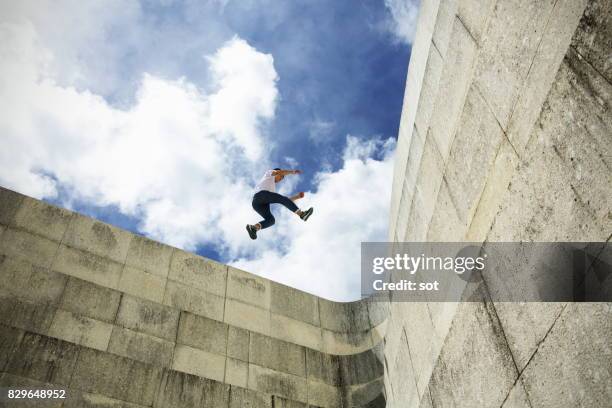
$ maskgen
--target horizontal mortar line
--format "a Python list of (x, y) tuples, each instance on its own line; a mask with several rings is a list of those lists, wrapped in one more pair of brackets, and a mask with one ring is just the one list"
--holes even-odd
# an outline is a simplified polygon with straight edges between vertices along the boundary
[[(121, 328), (125, 328), (136, 332), (141, 333), (167, 341), (167, 339), (159, 337), (143, 330), (126, 327), (117, 323), (118, 316), (125, 293), (117, 290), (120, 295), (119, 303), (114, 317), (111, 322), (100, 320), (86, 315), (82, 313), (72, 312), (62, 306), (63, 291), (57, 303), (45, 303), (59, 310), (63, 310), (79, 316), (83, 316), (101, 323), (108, 324)], [(259, 335), (279, 341), (296, 345), (305, 349), (313, 350), (329, 356), (347, 356), (345, 357), (355, 356), (364, 353), (371, 352), (375, 345), (363, 350), (348, 354), (333, 354), (319, 349), (315, 349), (304, 345), (261, 333), (254, 332)], [(225, 322), (223, 322), (189, 311), (178, 309), (143, 298), (127, 294), (130, 296), (167, 308), (178, 311), (180, 315), (187, 313), (220, 323), (225, 324), (229, 327), (234, 327), (251, 332), (251, 330)], [(14, 295), (13, 300), (23, 303), (37, 305), (44, 304), (20, 295)], [(64, 274), (63, 272), (55, 272), (66, 277), (82, 280), (71, 275)], [(106, 287), (88, 281), (84, 281), (101, 288), (106, 289)]]
[[(195, 374), (168, 366), (138, 360), (132, 357), (117, 354), (107, 350), (102, 350), (94, 348), (78, 343), (31, 330), (27, 330), (17, 327), (0, 323), (1, 326), (11, 327), (23, 332), (22, 342), (27, 334), (45, 338), (53, 339), (76, 346), (78, 354), (77, 359), (82, 349), (93, 350), (96, 352), (118, 357), (150, 367), (154, 369), (174, 371), (224, 384), (235, 386), (235, 385), (211, 378), (205, 375)], [(350, 391), (361, 388), (365, 385), (374, 383), (380, 380), (383, 376), (377, 377), (362, 383), (344, 383), (340, 386), (327, 383), (315, 377), (304, 377), (294, 374), (278, 370), (274, 368), (252, 362), (245, 362), (249, 368), (247, 372), (250, 373), (250, 366), (255, 366), (266, 369), (278, 374), (293, 377), (301, 381), (318, 383), (332, 387), (338, 390), (342, 390), (346, 389)], [(12, 372), (4, 371), (10, 374), (14, 375)], [(17, 349), (21, 343), (16, 345)], [(252, 389), (247, 387), (245, 389)]]

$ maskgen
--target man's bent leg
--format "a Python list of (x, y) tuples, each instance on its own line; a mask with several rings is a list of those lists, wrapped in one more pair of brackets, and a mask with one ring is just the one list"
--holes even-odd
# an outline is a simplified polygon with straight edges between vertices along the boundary
[(260, 229), (264, 229), (270, 227), (275, 223), (275, 219), (270, 210), (270, 205), (267, 203), (262, 203), (258, 200), (254, 200), (252, 204), (253, 209), (265, 219), (259, 222)]
[(271, 192), (266, 192), (265, 200), (271, 203), (277, 203), (282, 205), (294, 213), (298, 211), (299, 209), (295, 203), (289, 198), (280, 194)]

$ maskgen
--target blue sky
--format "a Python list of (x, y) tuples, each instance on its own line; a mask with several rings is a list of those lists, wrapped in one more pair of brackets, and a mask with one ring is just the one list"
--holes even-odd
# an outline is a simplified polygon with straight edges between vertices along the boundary
[[(0, 65), (1, 137), (6, 148), (0, 155), (0, 184), (165, 242), (329, 298), (348, 300), (359, 297), (359, 275), (357, 257), (360, 241), (385, 240), (394, 144), (397, 133), (418, 3), (411, 0), (332, 1), (226, 0), (192, 1), (155, 0), (66, 2), (24, 1), (0, 6), (0, 51), (5, 57)], [(278, 223), (251, 243), (243, 226), (259, 219), (249, 206), (253, 185), (267, 167), (301, 168), (305, 174), (284, 181), (281, 192), (306, 191), (304, 206), (315, 205), (315, 214), (306, 226), (286, 211), (275, 209)]]

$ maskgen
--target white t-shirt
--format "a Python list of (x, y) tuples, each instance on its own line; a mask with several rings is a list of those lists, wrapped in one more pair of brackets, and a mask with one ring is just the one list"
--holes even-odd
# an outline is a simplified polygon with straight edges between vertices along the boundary
[(274, 170), (268, 170), (264, 175), (260, 181), (258, 183), (256, 187), (256, 191), (267, 190), (265, 191), (275, 192), (275, 183), (274, 178), (276, 177), (272, 174)]

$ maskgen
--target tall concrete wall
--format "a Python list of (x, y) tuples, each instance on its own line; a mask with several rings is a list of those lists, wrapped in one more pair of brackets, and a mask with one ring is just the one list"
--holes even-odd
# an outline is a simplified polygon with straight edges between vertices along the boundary
[[(612, 67), (610, 57), (612, 46), (612, 2), (608, 0), (423, 0), (410, 64), (395, 165), (389, 239), (397, 241), (609, 241), (612, 233)], [(480, 303), (391, 303), (384, 348), (387, 407), (609, 407), (612, 400), (612, 304), (527, 303), (523, 304), (491, 302), (487, 292)]]
[(386, 313), (383, 306), (367, 302), (335, 303), (142, 237), (92, 219), (0, 188), (0, 387), (54, 387), (68, 390), (69, 399), (51, 406), (78, 407), (300, 407), (383, 406), (381, 344)]

